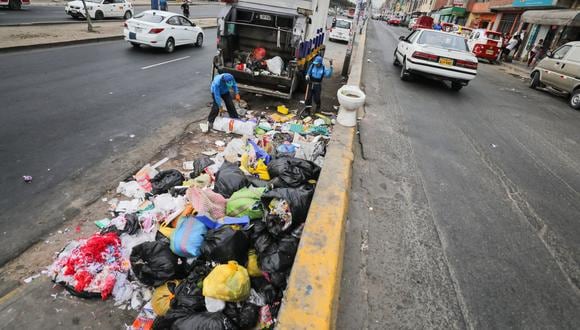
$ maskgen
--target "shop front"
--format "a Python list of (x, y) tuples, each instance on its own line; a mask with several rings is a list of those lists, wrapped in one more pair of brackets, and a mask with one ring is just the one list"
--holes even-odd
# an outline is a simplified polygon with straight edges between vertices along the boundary
[(435, 13), (439, 18), (439, 22), (445, 22), (457, 24), (461, 25), (465, 25), (466, 17), (466, 9), (462, 7), (450, 7), (448, 8), (444, 8)]

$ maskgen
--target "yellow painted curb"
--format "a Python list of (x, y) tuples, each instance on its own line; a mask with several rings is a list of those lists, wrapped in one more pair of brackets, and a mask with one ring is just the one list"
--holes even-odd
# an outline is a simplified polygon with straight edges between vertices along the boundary
[[(355, 136), (355, 129), (336, 125), (329, 144), (324, 164), (309, 211), (280, 312), (277, 329), (334, 329), (336, 319), (341, 281), (346, 221), (348, 210), (352, 168), (354, 158), (353, 151)], [(352, 64), (348, 84), (360, 85), (364, 53), (365, 33), (361, 37)]]

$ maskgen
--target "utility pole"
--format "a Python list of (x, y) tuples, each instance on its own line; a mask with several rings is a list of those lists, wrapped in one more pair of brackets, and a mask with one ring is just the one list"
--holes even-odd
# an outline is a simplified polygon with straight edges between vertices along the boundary
[(87, 9), (85, 0), (82, 0), (83, 5), (85, 12), (85, 16), (87, 20), (88, 26), (88, 32), (94, 32), (90, 16)]
[(355, 15), (355, 20), (353, 20), (353, 25), (351, 28), (351, 33), (347, 47), (345, 57), (341, 74), (344, 77), (348, 77), (349, 70), (352, 53), (356, 35), (358, 30), (358, 26), (360, 11), (360, 7), (363, 0), (357, 0), (356, 3), (355, 12), (354, 17)]

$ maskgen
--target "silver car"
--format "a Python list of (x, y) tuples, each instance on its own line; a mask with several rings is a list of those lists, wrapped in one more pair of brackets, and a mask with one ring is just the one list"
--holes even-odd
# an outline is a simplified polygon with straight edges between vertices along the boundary
[(569, 95), (569, 105), (575, 109), (580, 109), (580, 41), (574, 41), (566, 44), (560, 47), (553, 52), (548, 52), (546, 57), (540, 61), (536, 67), (532, 71), (530, 76), (531, 78), (530, 87), (533, 88), (547, 86), (563, 94)]

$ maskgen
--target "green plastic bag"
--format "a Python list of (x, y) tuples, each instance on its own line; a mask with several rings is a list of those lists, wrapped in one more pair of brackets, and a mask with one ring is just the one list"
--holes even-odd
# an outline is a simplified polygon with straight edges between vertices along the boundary
[(233, 194), (227, 202), (226, 207), (226, 215), (232, 217), (241, 217), (247, 215), (251, 219), (261, 219), (263, 216), (263, 208), (261, 204), (261, 198), (266, 188), (264, 187), (246, 187), (248, 188), (243, 188)]

